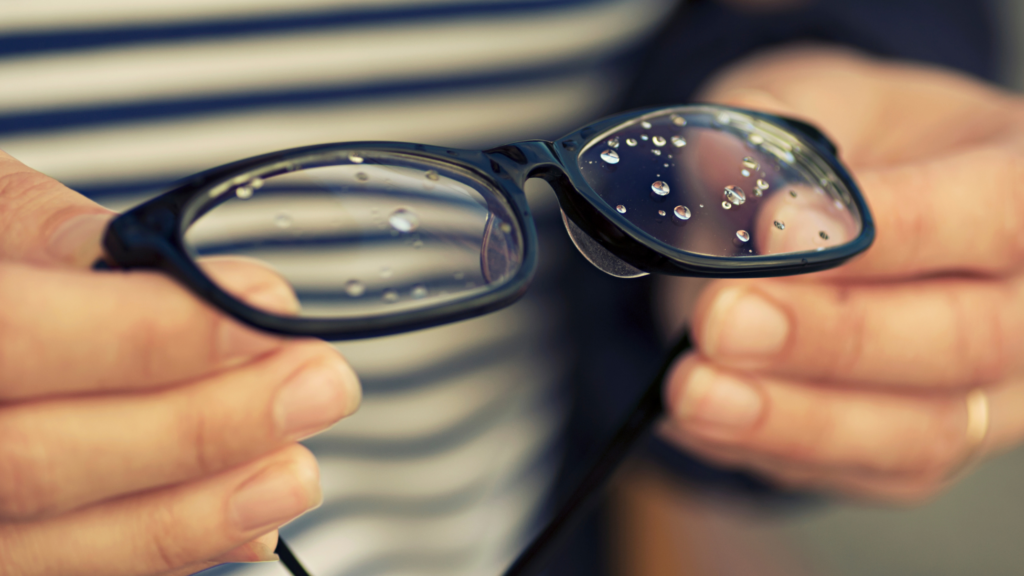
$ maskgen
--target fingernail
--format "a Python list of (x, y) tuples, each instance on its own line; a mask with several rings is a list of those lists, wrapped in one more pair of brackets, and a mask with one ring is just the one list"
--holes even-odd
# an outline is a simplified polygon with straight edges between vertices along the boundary
[(51, 233), (47, 249), (50, 255), (58, 261), (68, 264), (85, 267), (91, 266), (103, 253), (101, 244), (103, 232), (114, 214), (92, 213), (73, 217), (62, 224)]
[(287, 284), (275, 282), (256, 292), (246, 294), (243, 299), (252, 307), (271, 313), (294, 315), (301, 311), (300, 303), (291, 287)]
[(262, 471), (241, 485), (229, 500), (229, 517), (239, 530), (245, 532), (276, 527), (319, 505), (322, 500), (318, 471), (315, 460), (310, 457), (289, 465), (273, 466)]
[(764, 401), (760, 393), (750, 384), (740, 379), (720, 373), (704, 366), (699, 366), (692, 371), (682, 395), (674, 411), (676, 418), (685, 426), (710, 426), (714, 429), (734, 430), (751, 428), (760, 418), (764, 407)]
[(278, 538), (276, 530), (238, 547), (218, 557), (216, 561), (227, 563), (255, 563), (274, 562), (280, 559), (274, 551)]
[(350, 393), (352, 386), (351, 380), (354, 376), (350, 369), (340, 360), (327, 364), (320, 364), (304, 369), (287, 382), (278, 394), (275, 403), (275, 414), (279, 428), (286, 439), (291, 440), (299, 439), (324, 429), (336, 422), (352, 411), (354, 402)]
[(736, 287), (723, 290), (713, 303), (706, 325), (703, 351), (711, 357), (750, 358), (756, 359), (770, 357), (781, 351), (787, 340), (790, 330), (789, 318), (780, 308), (763, 297), (745, 288)]

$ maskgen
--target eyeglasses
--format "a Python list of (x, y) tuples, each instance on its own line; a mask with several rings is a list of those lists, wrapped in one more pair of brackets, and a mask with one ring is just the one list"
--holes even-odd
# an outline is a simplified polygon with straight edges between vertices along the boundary
[[(868, 248), (875, 234), (869, 210), (855, 183), (837, 159), (835, 147), (814, 127), (796, 120), (722, 106), (698, 105), (634, 111), (606, 118), (555, 141), (527, 141), (482, 151), (458, 150), (418, 144), (383, 142), (348, 142), (291, 149), (235, 162), (195, 175), (180, 186), (113, 219), (104, 237), (105, 257), (96, 267), (162, 269), (214, 306), (252, 327), (280, 334), (339, 340), (387, 335), (454, 322), (505, 307), (525, 293), (537, 266), (536, 233), (524, 190), (528, 178), (543, 178), (555, 191), (567, 231), (579, 251), (596, 267), (617, 277), (635, 277), (653, 273), (689, 276), (747, 278), (807, 273), (834, 267)], [(689, 344), (683, 338), (625, 422), (571, 496), (505, 575), (535, 574), (573, 516), (601, 486), (630, 448), (662, 411), (659, 385), (672, 359)], [(293, 287), (302, 309), (291, 316), (249, 305), (204, 269), (199, 258), (225, 254), (255, 257), (272, 267)], [(294, 575), (306, 574), (282, 540), (277, 551)]]

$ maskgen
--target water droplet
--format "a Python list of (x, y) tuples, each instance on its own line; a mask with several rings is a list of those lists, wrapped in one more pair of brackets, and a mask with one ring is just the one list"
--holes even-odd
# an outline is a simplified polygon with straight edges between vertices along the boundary
[(649, 136), (646, 134), (642, 134), (641, 136), (641, 140), (643, 141), (647, 141), (649, 140)]
[(403, 208), (395, 210), (387, 219), (393, 229), (403, 233), (415, 231), (419, 226), (420, 222), (418, 216), (414, 213)]
[(758, 189), (763, 191), (768, 189), (770, 185), (769, 184), (766, 180), (762, 179), (758, 179), (756, 183), (756, 185)]
[(363, 182), (368, 181), (369, 177), (365, 172), (357, 172), (356, 175), (356, 179)]
[(658, 217), (660, 218), (664, 218), (666, 215), (666, 211), (662, 210), (658, 210), (657, 213)]
[(411, 294), (412, 298), (417, 299), (422, 299), (428, 295), (428, 291), (425, 285), (418, 285), (412, 288)]
[(653, 126), (652, 125), (649, 121), (643, 121), (642, 123), (641, 121), (641, 126), (645, 129), (649, 129)]
[(774, 225), (777, 229), (781, 230), (785, 230), (785, 223), (781, 221), (776, 220), (775, 222), (774, 220)]
[(730, 117), (726, 112), (722, 112), (718, 114), (716, 119), (719, 124), (726, 125), (730, 124)]
[(258, 177), (251, 180), (248, 184), (248, 186), (255, 190), (262, 188), (264, 184), (264, 180)]
[(670, 118), (673, 124), (677, 126), (684, 126), (687, 124), (686, 119), (676, 114), (671, 114)]
[(624, 214), (627, 212), (627, 208), (623, 205), (622, 206), (621, 204), (616, 206), (616, 209), (619, 213)]
[(676, 147), (679, 148), (686, 146), (687, 142), (683, 137), (679, 136), (673, 136), (671, 139), (672, 144)]
[(759, 170), (759, 164), (751, 157), (745, 157), (742, 161), (743, 167), (749, 170)]
[(673, 211), (673, 215), (678, 219), (682, 221), (690, 220), (691, 216), (691, 212), (689, 208), (685, 206), (680, 205), (675, 207)]
[(660, 149), (654, 148), (656, 149), (652, 149), (652, 153), (657, 156), (659, 156), (663, 153), (662, 152)]
[(351, 297), (359, 297), (364, 294), (366, 289), (364, 284), (357, 280), (351, 280), (344, 285), (344, 289), (345, 293)]
[(399, 295), (397, 291), (393, 289), (388, 289), (383, 292), (382, 297), (383, 300), (388, 303), (393, 303), (399, 301)]
[(744, 177), (749, 177), (751, 173), (746, 169), (742, 169), (741, 171), (741, 175)]
[(823, 240), (829, 240), (829, 235), (824, 231), (820, 231), (819, 234), (820, 238)]
[(631, 138), (627, 138), (626, 143), (627, 145), (631, 147), (635, 147), (637, 145), (637, 141), (635, 139)]
[(508, 234), (512, 232), (512, 225), (506, 222), (504, 222), (500, 224), (499, 228), (503, 233)]
[(437, 171), (433, 170), (429, 170), (425, 173), (425, 177), (429, 180), (433, 181), (437, 181), (441, 178), (440, 177)]
[(349, 161), (352, 163), (356, 164), (360, 164), (364, 162), (364, 161), (363, 157), (354, 154), (350, 154), (349, 157)]
[(757, 188), (755, 188), (753, 192), (753, 196), (756, 198), (761, 198), (763, 194), (763, 191)]
[(652, 138), (652, 143), (656, 146), (661, 147), (665, 145), (667, 140), (663, 137), (657, 135)]
[(724, 194), (726, 201), (737, 206), (744, 204), (746, 200), (745, 192), (739, 187), (730, 185), (725, 187)]
[(603, 161), (609, 164), (616, 164), (620, 161), (620, 157), (616, 151), (612, 149), (609, 149), (603, 152), (602, 152), (600, 156)]
[(662, 197), (667, 196), (670, 192), (670, 186), (666, 182), (658, 180), (654, 182), (651, 186), (652, 191), (657, 195)]
[(750, 236), (748, 232), (744, 230), (741, 230), (737, 231), (736, 236), (739, 240), (743, 242), (747, 242), (750, 240)]
[(724, 209), (728, 210), (732, 208), (732, 204), (731, 203), (727, 201), (723, 201), (722, 204), (723, 209)]
[(794, 198), (798, 197), (797, 196), (797, 194), (794, 190), (790, 190), (789, 193), (790, 196)]
[(750, 134), (748, 138), (749, 142), (755, 145), (760, 145), (764, 143), (764, 139), (761, 135), (757, 134)]
[(700, 209), (701, 208), (704, 208), (704, 205), (703, 204), (699, 204)]
[(608, 140), (607, 143), (608, 146), (614, 149), (616, 149), (619, 147), (620, 143), (619, 137), (613, 137)]
[(249, 186), (239, 186), (235, 192), (236, 196), (240, 199), (248, 199), (252, 197), (253, 193), (253, 189)]
[(665, 163), (664, 162), (663, 167), (668, 168), (670, 166), (669, 163)]
[(830, 183), (829, 179), (825, 177), (823, 177), (819, 179), (819, 181), (820, 185), (824, 187), (828, 187)]
[(393, 271), (388, 267), (382, 267), (379, 274), (381, 278), (389, 278), (393, 275)]
[(291, 227), (292, 223), (291, 217), (287, 214), (281, 213), (276, 216), (274, 220), (275, 226), (282, 229), (286, 229)]

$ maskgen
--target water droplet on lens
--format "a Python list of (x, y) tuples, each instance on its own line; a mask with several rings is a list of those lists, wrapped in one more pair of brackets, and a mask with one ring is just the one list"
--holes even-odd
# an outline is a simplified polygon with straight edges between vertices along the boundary
[(649, 136), (646, 134), (642, 134), (641, 136), (641, 140), (643, 141), (647, 141), (649, 140)]
[(366, 182), (369, 178), (369, 176), (364, 172), (357, 172), (356, 175), (357, 180)]
[(350, 154), (352, 155), (349, 155), (349, 161), (352, 163), (356, 164), (360, 164), (364, 162), (364, 159), (360, 156), (354, 154)]
[(235, 192), (236, 196), (240, 199), (248, 199), (252, 197), (253, 193), (253, 188), (246, 186), (239, 186)]
[(675, 207), (673, 211), (673, 215), (678, 219), (684, 221), (691, 219), (691, 212), (689, 208), (685, 206), (680, 205)]
[(744, 204), (746, 200), (745, 192), (739, 187), (730, 185), (725, 187), (724, 192), (725, 199), (730, 203), (737, 206)]
[(829, 240), (829, 235), (824, 231), (820, 231), (819, 234), (820, 238), (824, 240)]
[(275, 226), (282, 229), (286, 229), (292, 226), (292, 218), (288, 215), (283, 213), (277, 215), (274, 220)]
[(608, 140), (607, 143), (608, 146), (614, 149), (618, 148), (620, 144), (620, 141), (618, 137), (613, 137)]
[(762, 179), (758, 179), (756, 185), (758, 189), (762, 190), (766, 190), (769, 188), (769, 184), (766, 180)]
[(777, 220), (775, 222), (774, 220), (774, 225), (777, 229), (781, 230), (785, 230), (785, 223)]
[(603, 152), (602, 152), (600, 156), (603, 161), (609, 164), (616, 164), (621, 160), (618, 154), (615, 150), (609, 149)]
[(418, 285), (412, 288), (411, 295), (414, 299), (421, 299), (427, 296), (428, 292), (427, 288), (423, 285)]
[(256, 177), (251, 180), (248, 184), (253, 190), (257, 190), (261, 188), (264, 184), (264, 180), (260, 178)]
[(414, 213), (403, 208), (395, 210), (387, 219), (392, 228), (400, 232), (406, 233), (414, 231), (419, 227), (420, 222), (418, 216)]
[(667, 140), (663, 137), (657, 135), (652, 138), (652, 143), (656, 146), (661, 147), (665, 145)]
[(623, 205), (622, 206), (621, 204), (616, 206), (616, 209), (619, 213), (624, 214), (627, 212), (627, 208)]
[(654, 182), (651, 186), (652, 191), (657, 195), (662, 197), (666, 196), (670, 193), (670, 189), (669, 185), (665, 182), (660, 180)]
[(344, 292), (351, 297), (358, 297), (362, 296), (365, 292), (365, 288), (364, 284), (357, 280), (351, 280), (344, 285)]
[(750, 236), (748, 232), (744, 230), (741, 230), (737, 231), (736, 236), (739, 240), (743, 242), (747, 242), (750, 240)]
[(508, 234), (512, 232), (512, 225), (506, 222), (504, 222), (500, 224), (499, 228), (503, 233)]
[(671, 139), (672, 143), (675, 147), (680, 148), (687, 144), (686, 140), (680, 136), (673, 136)]
[(388, 267), (382, 267), (380, 270), (380, 276), (383, 278), (389, 278), (393, 275), (393, 271)]
[(744, 169), (742, 170), (741, 171), (741, 175), (744, 177), (748, 177), (750, 176), (750, 172), (748, 170)]
[(637, 145), (637, 141), (635, 139), (631, 138), (627, 138), (626, 143), (627, 145), (631, 147), (635, 147)]
[(732, 204), (731, 203), (727, 201), (723, 201), (722, 204), (723, 209), (724, 209), (728, 210), (732, 208)]
[(746, 157), (741, 161), (745, 169), (752, 170), (759, 170), (759, 164), (751, 157)]
[(643, 121), (642, 123), (641, 121), (641, 126), (645, 129), (649, 129), (653, 126), (652, 125), (651, 123), (647, 121)]
[(673, 113), (670, 117), (673, 124), (677, 126), (686, 126), (686, 120), (682, 117)]
[(388, 303), (393, 303), (399, 301), (399, 295), (397, 291), (393, 289), (388, 289), (383, 292), (382, 297), (383, 300)]
[(652, 153), (657, 156), (660, 156), (662, 152), (660, 149), (654, 148), (656, 149), (652, 149)]
[(658, 210), (657, 213), (658, 217), (661, 218), (665, 217), (666, 216), (666, 212), (663, 210)]
[(730, 124), (730, 117), (726, 112), (722, 112), (718, 114), (716, 119), (719, 124), (726, 125)]
[(796, 198), (797, 197), (797, 193), (795, 191), (791, 190), (789, 192), (790, 197)]
[(748, 138), (749, 142), (755, 145), (759, 145), (764, 143), (764, 139), (761, 135), (757, 134), (750, 134)]
[(425, 176), (428, 180), (437, 181), (441, 178), (440, 177), (437, 171), (433, 170), (428, 170), (425, 174)]

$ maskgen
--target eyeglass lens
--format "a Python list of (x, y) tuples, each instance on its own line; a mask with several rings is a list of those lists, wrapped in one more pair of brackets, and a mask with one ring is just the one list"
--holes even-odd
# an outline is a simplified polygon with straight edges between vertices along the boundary
[(193, 223), (183, 236), (188, 249), (202, 266), (211, 257), (231, 256), (255, 259), (272, 269), (291, 284), (300, 302), (302, 317), (339, 318), (376, 316), (429, 307), (491, 289), (514, 276), (523, 262), (522, 234), (515, 217), (499, 194), (460, 168), (411, 156), (366, 150), (310, 160), (222, 184), (209, 192), (220, 202)]
[(594, 138), (581, 150), (577, 161), (586, 181), (603, 200), (640, 229), (674, 248), (696, 254), (721, 257), (743, 257), (823, 250), (855, 240), (862, 228), (861, 217), (847, 188), (820, 156), (809, 150), (792, 134), (763, 119), (737, 111), (697, 106), (673, 111), (661, 111), (624, 123)]

